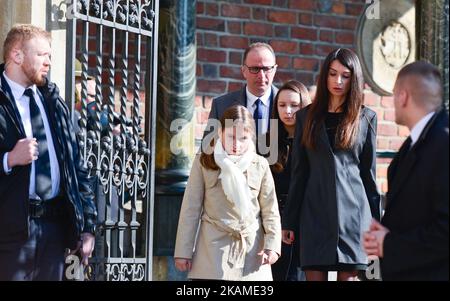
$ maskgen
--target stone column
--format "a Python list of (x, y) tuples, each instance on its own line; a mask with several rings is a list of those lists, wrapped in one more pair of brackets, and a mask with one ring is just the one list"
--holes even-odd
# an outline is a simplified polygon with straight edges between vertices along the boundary
[(443, 77), (444, 89), (444, 101), (447, 112), (449, 108), (449, 26), (449, 0), (436, 0), (432, 1), (426, 0), (421, 0), (419, 3), (420, 7), (419, 28), (419, 58), (430, 62), (436, 65), (441, 71)]
[(41, 27), (46, 29), (46, 19), (45, 15), (46, 7), (46, 0), (38, 0), (34, 1), (30, 0), (17, 0), (13, 1), (9, 0), (0, 0), (0, 51), (2, 59), (1, 60), (3, 63), (3, 43), (9, 30), (16, 24), (23, 23), (30, 23)]
[(65, 0), (0, 0), (0, 51), (1, 57), (0, 61), (3, 62), (3, 43), (9, 30), (16, 24), (22, 23), (27, 24), (32, 24), (43, 28), (52, 33), (52, 65), (50, 75), (50, 80), (55, 82), (61, 90), (61, 95), (64, 95), (65, 80), (65, 52), (60, 49), (65, 49), (66, 45), (65, 34), (65, 27), (63, 22), (60, 26), (56, 26), (51, 20), (55, 18), (56, 8), (60, 8), (65, 10)]
[(195, 32), (196, 0), (160, 0), (160, 7), (158, 66), (157, 126), (156, 151), (156, 174), (154, 251), (155, 256), (168, 256), (164, 258), (154, 258), (154, 270), (159, 273), (153, 276), (158, 280), (173, 280), (180, 276), (173, 269), (173, 254), (180, 207), (195, 150), (194, 125), (194, 104), (196, 85), (196, 55)]

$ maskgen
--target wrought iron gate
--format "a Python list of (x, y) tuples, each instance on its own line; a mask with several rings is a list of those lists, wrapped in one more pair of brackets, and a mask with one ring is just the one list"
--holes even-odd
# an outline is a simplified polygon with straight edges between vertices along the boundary
[[(157, 0), (69, 0), (67, 14), (67, 72), (66, 89), (66, 99), (72, 99), (71, 105), (73, 119), (81, 126), (78, 135), (82, 154), (93, 178), (99, 215), (95, 254), (85, 272), (88, 280), (151, 280), (152, 274), (154, 170), (155, 127), (158, 13), (159, 5)], [(80, 97), (80, 104), (75, 104), (76, 87), (75, 82), (75, 57), (81, 64), (81, 77), (78, 84)], [(89, 88), (95, 81), (95, 96), (90, 95)], [(76, 108), (81, 116), (78, 121)], [(92, 103), (88, 98), (93, 96)]]

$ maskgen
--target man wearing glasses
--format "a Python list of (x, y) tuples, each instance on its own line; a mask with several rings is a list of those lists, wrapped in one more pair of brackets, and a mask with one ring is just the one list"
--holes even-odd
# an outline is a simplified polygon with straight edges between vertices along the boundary
[(258, 138), (266, 134), (270, 126), (269, 122), (271, 114), (273, 99), (277, 93), (278, 89), (272, 85), (273, 80), (277, 69), (275, 54), (273, 49), (269, 44), (259, 42), (251, 44), (245, 51), (243, 58), (243, 64), (241, 68), (242, 74), (246, 81), (246, 86), (241, 90), (228, 93), (213, 100), (208, 122), (204, 135), (203, 150), (208, 145), (213, 135), (208, 135), (218, 128), (215, 127), (226, 109), (233, 105), (241, 105), (246, 107), (253, 116), (256, 121), (256, 133)]

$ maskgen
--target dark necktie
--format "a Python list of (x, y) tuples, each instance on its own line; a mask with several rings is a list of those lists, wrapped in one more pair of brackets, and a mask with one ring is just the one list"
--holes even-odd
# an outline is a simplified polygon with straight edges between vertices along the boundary
[(45, 129), (41, 113), (33, 95), (33, 91), (27, 88), (23, 94), (29, 97), (30, 107), (30, 114), (33, 136), (38, 141), (38, 151), (39, 153), (38, 158), (35, 162), (35, 189), (36, 193), (42, 200), (46, 200), (50, 198), (52, 190), (50, 163), (47, 140)]
[(400, 153), (399, 154), (399, 165), (402, 162), (409, 152), (411, 148), (412, 140), (410, 135), (405, 141), (403, 145)]
[(401, 169), (402, 164), (407, 156), (411, 147), (412, 140), (410, 136), (404, 141), (404, 142), (399, 151), (396, 159), (397, 161), (394, 169), (392, 169), (392, 181), (395, 182), (398, 177), (399, 172)]
[(260, 126), (261, 121), (263, 113), (262, 112), (262, 104), (260, 99), (259, 98), (255, 101), (255, 105), (256, 107), (253, 115), (254, 121), (255, 119), (256, 131), (256, 137), (258, 137)]

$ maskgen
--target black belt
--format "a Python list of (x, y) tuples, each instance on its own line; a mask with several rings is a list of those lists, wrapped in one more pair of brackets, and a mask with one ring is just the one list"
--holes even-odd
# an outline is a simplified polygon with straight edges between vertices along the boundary
[(65, 214), (64, 205), (64, 201), (63, 197), (59, 196), (45, 201), (39, 200), (29, 199), (29, 216), (32, 218), (52, 218), (61, 217)]

